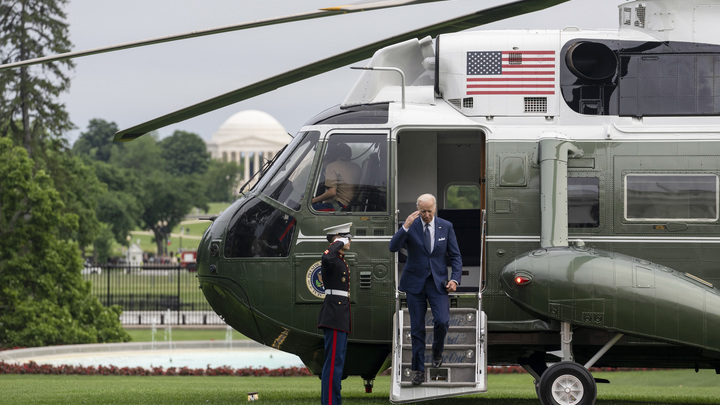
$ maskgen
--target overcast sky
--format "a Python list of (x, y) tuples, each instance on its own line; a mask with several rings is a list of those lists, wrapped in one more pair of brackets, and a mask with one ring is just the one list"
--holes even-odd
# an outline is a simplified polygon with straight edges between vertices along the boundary
[[(76, 59), (70, 92), (61, 97), (77, 129), (68, 137), (71, 145), (93, 117), (115, 122), (123, 129), (291, 69), (385, 37), (504, 2), (497, 0), (456, 0), (318, 19), (145, 47)], [(321, 8), (356, 1), (310, 0), (71, 0), (66, 8), (73, 50), (80, 50), (309, 11)], [(236, 112), (253, 109), (265, 111), (274, 117), (291, 133), (297, 132), (305, 122), (321, 111), (342, 101), (360, 73), (345, 67), (159, 130), (161, 138), (178, 129), (195, 132), (208, 141), (224, 121)], [(572, 0), (553, 8), (483, 26), (477, 29), (561, 29), (570, 25), (586, 29), (617, 29), (617, 5), (625, 1)]]

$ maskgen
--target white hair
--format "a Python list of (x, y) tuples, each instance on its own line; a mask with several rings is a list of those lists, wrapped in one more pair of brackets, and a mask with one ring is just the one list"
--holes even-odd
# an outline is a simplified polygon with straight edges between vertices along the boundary
[(437, 205), (435, 196), (431, 194), (427, 193), (428, 194), (423, 194), (418, 197), (416, 202), (416, 206), (420, 206), (418, 205), (423, 201), (433, 200), (432, 201), (434, 206), (436, 206)]

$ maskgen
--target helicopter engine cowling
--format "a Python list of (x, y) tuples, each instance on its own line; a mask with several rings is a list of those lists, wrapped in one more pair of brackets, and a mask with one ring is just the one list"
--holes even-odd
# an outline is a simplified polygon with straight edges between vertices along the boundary
[(709, 283), (687, 273), (682, 273), (662, 265), (622, 254), (582, 246), (541, 248), (517, 257), (502, 269), (500, 279), (503, 290), (516, 304), (537, 315), (579, 326), (602, 329), (662, 341), (720, 351), (720, 292)]
[(613, 76), (616, 72), (618, 64), (617, 56), (614, 51), (605, 44), (602, 43), (582, 41), (574, 44), (569, 48), (565, 56), (567, 65), (571, 72), (577, 76), (586, 80), (597, 81), (607, 79)]

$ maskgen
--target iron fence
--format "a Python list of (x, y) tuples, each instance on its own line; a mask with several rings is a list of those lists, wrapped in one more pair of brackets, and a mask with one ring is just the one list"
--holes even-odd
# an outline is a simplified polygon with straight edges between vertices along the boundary
[(85, 279), (91, 283), (91, 291), (105, 306), (118, 305), (124, 310), (121, 319), (123, 324), (152, 324), (225, 325), (224, 321), (213, 311), (199, 288), (196, 273), (176, 264), (162, 264), (122, 265), (110, 264), (88, 265), (82, 271)]

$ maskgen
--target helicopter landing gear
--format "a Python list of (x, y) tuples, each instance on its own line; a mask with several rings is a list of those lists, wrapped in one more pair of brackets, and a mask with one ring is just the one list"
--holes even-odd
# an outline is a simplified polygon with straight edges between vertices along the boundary
[(523, 366), (535, 377), (534, 383), (538, 397), (542, 405), (592, 405), (596, 402), (597, 392), (596, 382), (608, 383), (610, 381), (593, 378), (589, 370), (610, 348), (622, 338), (623, 334), (617, 334), (604, 345), (585, 365), (578, 364), (574, 360), (572, 352), (572, 326), (566, 322), (561, 323), (561, 350), (550, 353), (560, 357), (561, 361), (550, 366), (543, 370), (539, 364), (542, 356), (538, 355), (527, 358)]
[(539, 382), (536, 386), (536, 391), (542, 405), (594, 405), (597, 394), (597, 390), (595, 382), (589, 371), (581, 365), (574, 362), (562, 361), (551, 366), (543, 373)]
[(566, 322), (562, 322), (560, 331), (561, 347), (559, 351), (550, 353), (561, 358), (561, 362), (552, 365), (542, 372), (540, 379), (536, 376), (535, 384), (536, 392), (542, 405), (591, 405), (595, 403), (597, 392), (595, 381), (587, 368), (575, 362), (572, 352), (572, 325)]

